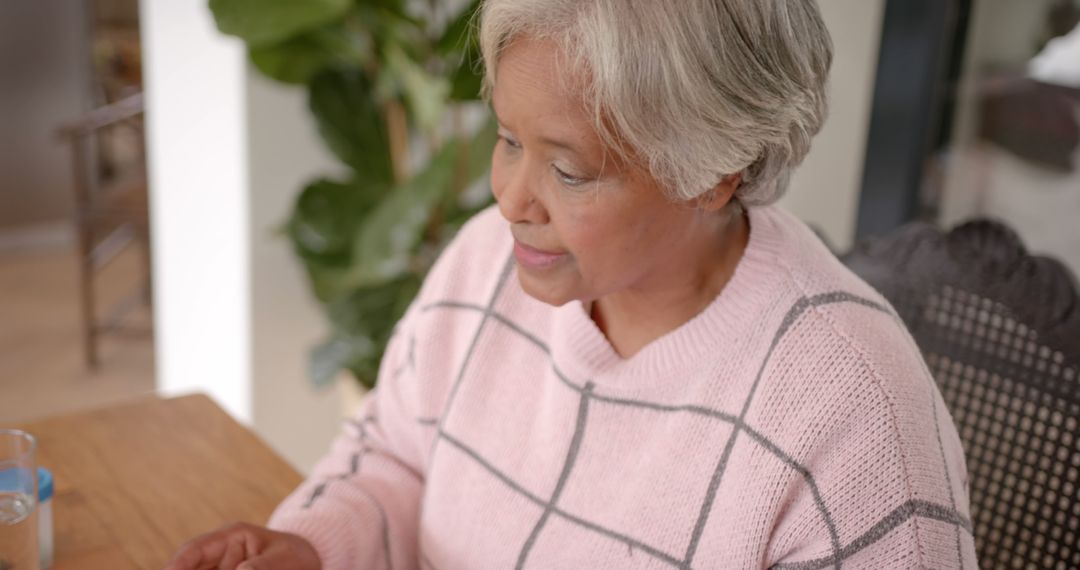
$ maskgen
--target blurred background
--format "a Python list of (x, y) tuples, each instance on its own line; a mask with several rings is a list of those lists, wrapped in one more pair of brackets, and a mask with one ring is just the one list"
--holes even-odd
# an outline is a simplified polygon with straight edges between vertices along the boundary
[[(434, 256), (460, 223), (489, 200), (483, 174), (492, 139), (486, 110), (476, 99), (475, 52), (467, 37), (468, 1), (312, 0), (306, 8), (270, 1), (255, 12), (243, 2), (151, 0), (6, 0), (0, 3), (0, 423), (12, 423), (113, 402), (137, 394), (207, 392), (302, 471), (311, 467), (372, 375), (385, 338)], [(1073, 0), (818, 0), (837, 47), (831, 85), (832, 114), (782, 204), (817, 229), (838, 254), (917, 219), (948, 228), (971, 218), (999, 219), (1015, 231), (1031, 251), (1057, 258), (1076, 275), (1080, 269), (1080, 2)]]

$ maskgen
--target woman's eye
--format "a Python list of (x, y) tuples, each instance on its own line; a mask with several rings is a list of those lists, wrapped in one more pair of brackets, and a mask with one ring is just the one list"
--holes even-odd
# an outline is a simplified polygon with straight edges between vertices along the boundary
[(521, 145), (517, 141), (510, 137), (502, 134), (498, 134), (497, 137), (507, 144), (509, 147), (516, 149), (520, 149)]
[(552, 167), (556, 175), (560, 180), (564, 184), (571, 187), (577, 187), (588, 181), (586, 179), (574, 176), (567, 173), (553, 165)]

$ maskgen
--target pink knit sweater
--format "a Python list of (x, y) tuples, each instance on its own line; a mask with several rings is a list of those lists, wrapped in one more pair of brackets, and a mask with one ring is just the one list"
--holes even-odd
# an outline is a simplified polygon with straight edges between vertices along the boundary
[(443, 255), (398, 328), (383, 361), (379, 384), (311, 475), (275, 512), (270, 526), (308, 537), (328, 570), (531, 568), (535, 569), (790, 568), (976, 568), (963, 453), (955, 427), (913, 341), (883, 298), (844, 268), (800, 221), (775, 207), (751, 208), (749, 245), (726, 289), (699, 315), (627, 359), (620, 358), (577, 301), (556, 309), (528, 297), (517, 284), (508, 225), (493, 208), (474, 218)]

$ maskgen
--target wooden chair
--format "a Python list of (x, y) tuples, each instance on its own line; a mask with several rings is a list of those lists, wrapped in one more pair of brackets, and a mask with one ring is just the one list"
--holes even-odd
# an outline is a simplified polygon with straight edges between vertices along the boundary
[(841, 259), (889, 299), (917, 341), (948, 405), (966, 450), (974, 534), (981, 568), (1080, 568), (1080, 303), (1076, 282), (1064, 266), (1052, 259), (1029, 255), (1015, 233), (1000, 223), (975, 220), (945, 233), (927, 224), (912, 224), (889, 236), (860, 245)]
[[(58, 134), (71, 144), (73, 150), (75, 214), (79, 255), (79, 284), (81, 304), (83, 345), (87, 365), (94, 369), (98, 364), (98, 341), (101, 334), (109, 332), (147, 332), (123, 328), (122, 323), (129, 312), (141, 302), (149, 304), (150, 298), (150, 268), (149, 223), (142, 116), (143, 98), (141, 93), (93, 110), (59, 129)], [(137, 290), (107, 309), (105, 317), (99, 320), (94, 289), (95, 276), (133, 243), (142, 249), (142, 282)], [(119, 165), (115, 161), (101, 162), (100, 142), (116, 129), (128, 129), (137, 148), (128, 165)]]

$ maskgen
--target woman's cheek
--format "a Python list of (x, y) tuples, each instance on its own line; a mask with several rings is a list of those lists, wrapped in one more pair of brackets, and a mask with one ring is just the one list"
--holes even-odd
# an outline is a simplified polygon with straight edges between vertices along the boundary
[(609, 251), (610, 240), (611, 236), (605, 237), (602, 231), (596, 231), (595, 227), (590, 225), (588, 220), (582, 220), (572, 224), (568, 232), (563, 234), (564, 238), (563, 243), (571, 252), (580, 265), (595, 269), (596, 263), (604, 259)]
[(503, 178), (503, 169), (496, 153), (492, 160), (489, 180), (494, 197), (498, 199), (501, 193)]

